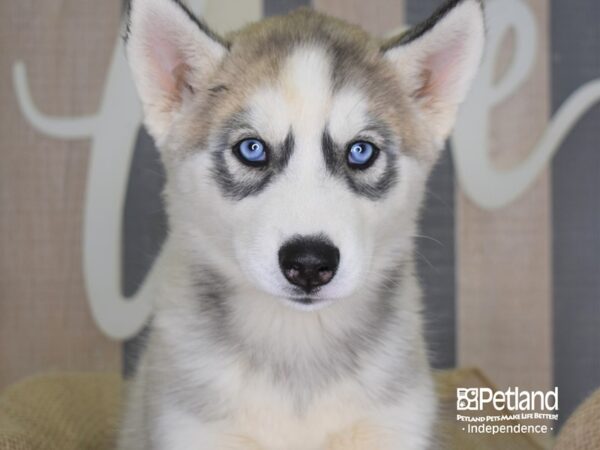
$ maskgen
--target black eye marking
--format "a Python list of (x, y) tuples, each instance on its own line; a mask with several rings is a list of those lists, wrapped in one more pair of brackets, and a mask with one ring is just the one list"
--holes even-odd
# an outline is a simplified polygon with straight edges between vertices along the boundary
[(267, 172), (253, 179), (245, 180), (237, 180), (228, 168), (225, 158), (225, 151), (218, 150), (212, 153), (213, 161), (213, 166), (211, 170), (213, 176), (225, 196), (234, 200), (241, 200), (249, 196), (255, 195), (261, 192), (269, 183), (273, 175), (271, 172)]
[(357, 181), (352, 175), (346, 174), (345, 178), (347, 183), (354, 192), (375, 201), (384, 197), (387, 192), (397, 183), (397, 171), (394, 157), (394, 161), (388, 163), (384, 172), (378, 180), (374, 184)]
[(342, 169), (340, 162), (341, 162), (340, 158), (336, 155), (337, 151), (336, 146), (328, 130), (326, 128), (323, 133), (322, 140), (322, 149), (324, 156), (326, 167), (331, 174), (335, 174), (341, 171)]
[[(228, 165), (232, 163), (226, 157), (227, 152), (232, 152), (230, 144), (232, 134), (244, 128), (249, 128), (244, 113), (237, 113), (226, 123), (217, 139), (212, 151), (213, 166), (211, 171), (224, 196), (233, 200), (241, 200), (247, 197), (257, 195), (261, 192), (286, 168), (293, 153), (295, 140), (291, 129), (282, 143), (271, 148), (262, 140), (258, 138), (245, 139), (238, 142), (233, 149), (233, 153), (238, 160), (247, 167), (235, 171)], [(257, 163), (245, 160), (241, 155), (240, 143), (253, 140), (264, 144), (267, 155), (264, 162), (260, 161)]]
[(227, 91), (230, 89), (225, 85), (221, 84), (212, 87), (208, 89), (210, 92), (214, 94), (225, 91)]
[(292, 155), (295, 146), (295, 142), (294, 135), (290, 129), (282, 145), (279, 153), (279, 157), (276, 162), (278, 171), (281, 171), (286, 168)]
[[(371, 181), (366, 181), (360, 177), (360, 172), (364, 173), (367, 171), (351, 167), (348, 163), (348, 153), (350, 146), (344, 148), (337, 145), (333, 140), (327, 128), (323, 131), (322, 142), (322, 149), (326, 167), (329, 173), (335, 176), (343, 178), (352, 191), (371, 200), (377, 200), (383, 198), (397, 182), (397, 155), (391, 138), (391, 134), (384, 130), (380, 133), (384, 138), (384, 145), (382, 150), (377, 149), (378, 156), (372, 159), (371, 164), (366, 169), (372, 165), (379, 157), (379, 153), (384, 154), (386, 167), (377, 180)], [(354, 145), (354, 141), (349, 145)]]

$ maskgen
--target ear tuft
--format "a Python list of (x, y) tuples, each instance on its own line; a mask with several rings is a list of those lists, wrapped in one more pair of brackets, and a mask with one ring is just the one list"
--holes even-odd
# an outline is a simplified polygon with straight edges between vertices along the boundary
[(454, 124), (458, 107), (465, 98), (479, 66), (484, 46), (485, 36), (483, 6), (481, 0), (452, 0), (443, 6), (427, 20), (402, 35), (387, 42), (383, 47), (386, 57), (393, 65), (424, 112), (428, 117), (437, 138), (441, 140), (446, 139)]
[(158, 142), (163, 138), (172, 122), (173, 116), (182, 106), (186, 99), (205, 86), (208, 78), (215, 71), (228, 49), (228, 44), (210, 30), (179, 0), (131, 0), (129, 7), (129, 20), (125, 39), (127, 54), (134, 80), (144, 107), (145, 122), (149, 131)]

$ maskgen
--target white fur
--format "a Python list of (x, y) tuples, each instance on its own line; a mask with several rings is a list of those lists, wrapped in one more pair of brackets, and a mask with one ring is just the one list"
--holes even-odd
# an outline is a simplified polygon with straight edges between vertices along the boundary
[[(286, 168), (262, 193), (235, 202), (225, 198), (213, 177), (211, 156), (205, 148), (170, 162), (165, 196), (170, 218), (172, 247), (165, 250), (164, 270), (151, 335), (130, 392), (118, 449), (124, 450), (425, 450), (430, 441), (436, 406), (421, 325), (419, 288), (413, 273), (412, 250), (417, 218), (430, 165), (402, 150), (403, 143), (397, 138), (397, 183), (384, 197), (375, 202), (349, 189), (344, 179), (328, 172), (321, 147), (324, 128), (340, 146), (366, 135), (374, 143), (384, 140), (370, 125), (368, 93), (359, 85), (347, 85), (333, 92), (331, 55), (316, 45), (297, 47), (282, 63), (280, 76), (253, 89), (245, 105), (251, 130), (267, 142), (280, 143), (292, 130), (296, 145)], [(147, 47), (148, 31), (154, 24), (170, 49), (198, 47), (199, 58), (187, 60), (196, 73), (210, 73), (210, 66), (223, 56), (221, 47), (194, 27), (170, 0), (134, 1), (129, 53), (133, 70), (146, 110), (146, 120), (163, 146), (180, 118), (159, 82), (170, 75), (171, 62), (156, 69), (153, 51)], [(443, 135), (476, 67), (471, 39), (478, 38), (473, 0), (464, 0), (431, 31), (403, 49), (387, 51), (400, 73), (399, 79), (417, 81), (422, 66), (406, 73), (407, 58), (430, 63), (444, 53), (446, 42), (459, 43), (449, 51), (460, 52), (457, 68), (437, 62), (426, 70), (441, 68), (439, 81), (429, 92), (444, 112), (433, 112), (431, 129)], [(304, 307), (293, 301), (290, 286), (278, 267), (277, 250), (294, 235), (326, 234), (340, 251), (340, 265), (335, 277), (316, 294), (318, 302)], [(393, 298), (381, 329), (374, 328), (382, 293), (375, 290), (394, 275), (402, 280)], [(207, 269), (227, 278), (217, 300), (203, 297), (202, 275)], [(229, 150), (223, 160), (234, 176), (245, 177), (248, 169)], [(382, 156), (361, 177), (376, 179), (385, 172), (386, 157)], [(363, 354), (358, 348), (370, 333), (377, 333), (376, 345)], [(226, 305), (226, 313), (210, 310), (210, 301)], [(356, 364), (342, 376), (335, 375), (346, 364)], [(401, 261), (400, 273), (389, 273)], [(169, 28), (177, 37), (161, 33)], [(354, 342), (350, 348), (340, 343)]]
[[(328, 177), (324, 166), (321, 145), (323, 124), (329, 122), (338, 103), (346, 97), (346, 93), (338, 94), (334, 99), (331, 93), (329, 60), (322, 50), (317, 48), (299, 48), (289, 58), (278, 86), (261, 88), (250, 102), (254, 126), (264, 136), (281, 141), (292, 128), (296, 137), (295, 150), (284, 177), (277, 182), (277, 188), (240, 204), (234, 221), (242, 221), (251, 214), (255, 218), (233, 235), (233, 244), (241, 266), (250, 279), (275, 296), (285, 298), (288, 283), (279, 270), (277, 251), (284, 241), (295, 235), (325, 234), (334, 237), (342, 255), (340, 266), (334, 280), (322, 289), (321, 296), (327, 300), (348, 296), (354, 289), (359, 276), (371, 258), (366, 249), (368, 242), (360, 242), (354, 238), (361, 235), (361, 220), (353, 205), (354, 195), (339, 187), (339, 181)], [(339, 121), (331, 122), (332, 132), (339, 137), (348, 125)], [(296, 307), (313, 310), (327, 304), (323, 303), (305, 307), (293, 302)], [(361, 122), (358, 118), (353, 122), (359, 128), (367, 123), (364, 115)], [(328, 217), (325, 223), (314, 222), (314, 217)], [(335, 217), (328, 214), (334, 207), (336, 211)], [(360, 109), (353, 111), (355, 118)]]

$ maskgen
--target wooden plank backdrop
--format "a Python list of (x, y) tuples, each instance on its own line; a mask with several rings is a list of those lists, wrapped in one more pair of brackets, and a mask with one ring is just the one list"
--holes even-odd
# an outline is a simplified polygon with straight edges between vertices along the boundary
[(366, 2), (361, 0), (313, 0), (314, 8), (320, 11), (340, 18), (354, 24), (358, 24), (368, 31), (378, 36), (383, 37), (402, 26), (404, 24), (405, 10), (405, 5), (404, 0), (375, 0)]
[(117, 2), (66, 0), (40, 1), (0, 2), (0, 106), (1, 110), (0, 131), (2, 138), (0, 150), (0, 388), (29, 374), (49, 370), (118, 370), (120, 363), (120, 344), (104, 337), (93, 322), (84, 293), (81, 251), (83, 206), (89, 150), (88, 141), (61, 141), (37, 133), (20, 113), (12, 83), (12, 65), (19, 60), (25, 61), (34, 102), (46, 113), (60, 115), (77, 115), (94, 113), (98, 107), (109, 63), (118, 34), (121, 5)]
[[(457, 296), (458, 334), (457, 339), (458, 365), (480, 367), (499, 387), (518, 386), (523, 388), (548, 389), (552, 383), (551, 284), (551, 221), (549, 171), (545, 170), (523, 196), (500, 210), (487, 211), (474, 204), (458, 188), (457, 193), (457, 256), (458, 292)], [(549, 0), (528, 0), (536, 19), (538, 44), (537, 57), (530, 78), (509, 98), (492, 111), (490, 140), (493, 160), (499, 168), (510, 168), (524, 159), (545, 130), (550, 113), (549, 56)], [(508, 34), (497, 65), (499, 77), (510, 61), (514, 43)]]
[[(12, 65), (18, 60), (25, 60), (34, 102), (43, 113), (74, 116), (94, 113), (98, 108), (112, 52), (119, 38), (122, 1), (60, 0), (44, 1), (0, 2), (0, 186), (0, 389), (24, 376), (46, 370), (121, 370), (121, 344), (103, 337), (94, 323), (86, 300), (82, 276), (82, 222), (89, 147), (87, 140), (62, 141), (37, 133), (19, 111), (12, 81)], [(556, 271), (565, 271), (570, 284), (580, 279), (580, 266), (571, 270), (553, 262), (553, 238), (564, 236), (570, 239), (555, 247), (572, 262), (576, 241), (569, 230), (569, 197), (556, 195), (552, 183), (564, 185), (586, 167), (587, 160), (564, 170), (565, 158), (552, 176), (547, 168), (523, 196), (504, 208), (488, 212), (472, 202), (461, 190), (448, 152), (434, 173), (423, 222), (423, 233), (435, 239), (418, 247), (424, 262), (418, 267), (424, 283), (426, 314), (434, 318), (427, 329), (437, 366), (479, 366), (497, 386), (546, 389), (554, 385), (554, 370), (562, 381), (573, 387), (570, 408), (580, 401), (585, 392), (575, 386), (595, 387), (600, 382), (568, 373), (571, 366), (600, 371), (600, 364), (588, 363), (598, 354), (590, 350), (600, 345), (591, 320), (572, 311), (553, 321), (554, 310), (568, 311), (573, 290), (564, 290)], [(584, 67), (574, 86), (562, 78), (554, 85), (559, 95), (552, 104), (550, 44), (564, 45), (556, 38), (566, 17), (552, 18), (555, 28), (550, 30), (551, 11), (558, 8), (559, 0), (523, 0), (534, 13), (538, 29), (537, 58), (529, 80), (492, 112), (490, 140), (494, 161), (498, 168), (510, 168), (522, 161), (548, 125), (550, 114), (578, 84), (600, 75), (588, 52), (572, 63)], [(421, 20), (443, 0), (206, 0), (204, 17), (210, 26), (223, 33), (263, 16), (284, 13), (299, 6), (309, 6), (358, 24), (382, 37), (405, 23)], [(157, 208), (160, 180), (146, 182), (140, 174), (157, 158), (152, 143), (142, 130), (135, 148), (124, 217), (124, 291), (134, 293), (157, 252), (156, 241), (163, 225), (143, 226), (149, 209)], [(585, 275), (584, 311), (597, 314), (597, 277)], [(511, 61), (515, 43), (509, 33), (496, 66), (499, 78)], [(587, 212), (592, 208), (598, 177), (589, 169)], [(581, 205), (573, 210), (588, 235), (597, 237)], [(584, 323), (574, 338), (553, 338), (553, 322), (564, 334)], [(598, 129), (590, 126), (589, 136), (581, 143), (591, 150), (598, 137)], [(600, 40), (597, 21), (586, 25), (597, 48)], [(574, 357), (554, 366), (556, 351), (570, 352)], [(589, 254), (588, 267), (600, 266), (600, 256)], [(574, 17), (570, 27), (576, 27), (583, 18)], [(592, 8), (593, 0), (586, 0), (581, 7)], [(555, 225), (562, 234), (552, 234)]]
[[(554, 382), (561, 388), (563, 420), (598, 387), (600, 376), (600, 155), (599, 143), (600, 106), (598, 102), (572, 131), (553, 160), (552, 171), (554, 259), (553, 279), (554, 295)], [(596, 0), (580, 0), (575, 9), (571, 3), (558, 0), (552, 0), (552, 112), (556, 111), (582, 84), (600, 78), (600, 3)]]

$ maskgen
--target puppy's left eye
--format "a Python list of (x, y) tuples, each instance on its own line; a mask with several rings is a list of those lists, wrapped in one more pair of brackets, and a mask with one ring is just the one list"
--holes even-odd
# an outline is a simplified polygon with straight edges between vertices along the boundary
[(348, 148), (348, 153), (347, 157), (349, 166), (352, 168), (363, 170), (371, 166), (378, 156), (379, 150), (376, 146), (368, 142), (358, 141), (351, 144)]
[(247, 165), (255, 167), (260, 167), (267, 164), (267, 149), (265, 144), (261, 140), (252, 138), (250, 139), (245, 139), (236, 144), (233, 149), (235, 154), (241, 162)]

